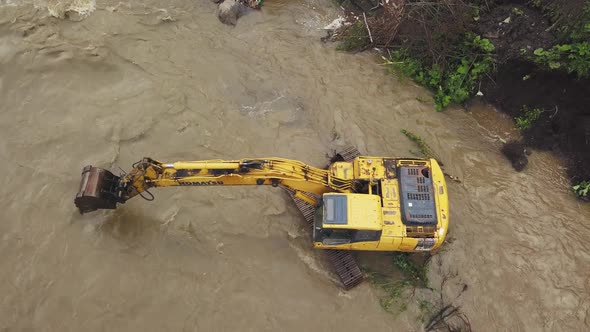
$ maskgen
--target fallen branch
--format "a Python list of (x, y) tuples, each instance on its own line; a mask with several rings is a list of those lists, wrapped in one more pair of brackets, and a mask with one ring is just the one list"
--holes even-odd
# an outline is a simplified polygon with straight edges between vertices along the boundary
[[(460, 311), (460, 307), (456, 307), (451, 305), (447, 305), (434, 315), (426, 326), (425, 330), (429, 332), (434, 331), (462, 331), (471, 332), (472, 330), (470, 322), (466, 315)], [(450, 322), (451, 318), (456, 318), (460, 321), (459, 326)]]
[(368, 33), (371, 44), (373, 44), (373, 40), (371, 32), (367, 22), (366, 16), (365, 12), (363, 12), (363, 16), (365, 25)]

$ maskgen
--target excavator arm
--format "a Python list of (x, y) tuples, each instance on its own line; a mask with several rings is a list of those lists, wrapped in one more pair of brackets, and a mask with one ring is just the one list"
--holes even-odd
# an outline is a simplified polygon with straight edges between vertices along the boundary
[(353, 157), (345, 158), (340, 154), (341, 161), (332, 162), (326, 170), (310, 166), (299, 161), (279, 158), (263, 158), (232, 160), (179, 161), (172, 163), (163, 163), (150, 158), (145, 158), (134, 164), (131, 172), (117, 176), (107, 170), (87, 165), (83, 170), (80, 188), (74, 202), (82, 214), (100, 209), (115, 209), (118, 205), (138, 195), (149, 201), (155, 199), (150, 190), (157, 187), (184, 186), (198, 186), (267, 185), (284, 187), (312, 228), (313, 247), (320, 249), (328, 249), (328, 254), (345, 288), (350, 288), (362, 281), (362, 274), (348, 250), (418, 252), (435, 250), (443, 244), (449, 227), (449, 207), (448, 194), (443, 171), (435, 159), (422, 159), (362, 156), (358, 153)]
[(148, 200), (153, 200), (153, 196), (149, 189), (156, 187), (187, 186), (265, 185), (284, 186), (293, 190), (298, 197), (315, 205), (314, 199), (304, 193), (310, 193), (319, 195), (329, 192), (352, 192), (352, 180), (340, 178), (332, 175), (328, 170), (324, 170), (293, 160), (278, 158), (246, 159), (228, 161), (220, 160), (190, 161), (180, 161), (172, 163), (163, 163), (149, 158), (145, 158), (133, 165), (133, 169), (127, 174), (117, 176), (106, 170), (88, 165), (83, 169), (80, 189), (75, 199), (75, 203), (82, 214), (100, 209), (114, 209), (118, 203), (123, 203), (132, 198), (139, 195)]

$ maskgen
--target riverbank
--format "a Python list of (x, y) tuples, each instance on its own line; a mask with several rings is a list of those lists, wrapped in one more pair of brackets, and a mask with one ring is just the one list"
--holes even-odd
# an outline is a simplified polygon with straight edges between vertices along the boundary
[[(515, 0), (480, 1), (454, 1), (450, 0), (431, 2), (404, 0), (393, 0), (382, 4), (369, 0), (347, 0), (338, 2), (349, 11), (347, 21), (351, 24), (338, 30), (332, 39), (340, 42), (339, 49), (357, 51), (375, 47), (381, 50), (388, 64), (433, 91), (435, 108), (441, 110), (451, 104), (463, 104), (468, 108), (470, 98), (482, 98), (513, 118), (521, 136), (516, 138), (527, 146), (538, 150), (551, 151), (565, 161), (572, 185), (581, 184), (577, 195), (586, 200), (590, 194), (579, 191), (590, 186), (590, 152), (590, 112), (587, 107), (590, 97), (590, 8), (584, 1), (546, 0), (529, 1)], [(522, 148), (519, 156), (507, 155), (516, 167), (515, 158), (527, 158)]]

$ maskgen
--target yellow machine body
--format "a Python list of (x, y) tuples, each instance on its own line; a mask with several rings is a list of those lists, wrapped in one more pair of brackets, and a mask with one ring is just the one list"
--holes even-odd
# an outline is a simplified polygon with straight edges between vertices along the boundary
[[(373, 157), (358, 157), (351, 163), (342, 162), (334, 163), (330, 168), (332, 174), (344, 178), (352, 177), (357, 180), (364, 180), (377, 184), (378, 192), (372, 192), (370, 185), (367, 194), (339, 194), (331, 193), (323, 195), (323, 204), (317, 209), (314, 231), (314, 247), (324, 249), (355, 250), (390, 251), (403, 251), (410, 252), (436, 250), (444, 241), (449, 225), (449, 203), (444, 175), (436, 160), (410, 160)], [(412, 202), (402, 202), (402, 195), (413, 195), (420, 200), (434, 199), (434, 222), (423, 224), (404, 221), (404, 204), (412, 204)], [(408, 193), (400, 191), (400, 169), (419, 170), (422, 176), (422, 170), (428, 169), (428, 178), (431, 182), (431, 186), (419, 188), (424, 194)], [(334, 213), (334, 202), (329, 196), (347, 198), (340, 213), (347, 215), (338, 223), (329, 223)], [(321, 232), (330, 232), (328, 237), (321, 236)]]
[(355, 194), (338, 194), (331, 193), (323, 195), (324, 201), (324, 216), (325, 220), (334, 220), (337, 212), (336, 199), (328, 199), (331, 198), (345, 198), (347, 203), (346, 207), (343, 211), (346, 215), (346, 223), (324, 223), (323, 227), (327, 229), (350, 229), (370, 231), (378, 231), (382, 229), (383, 225), (382, 219), (383, 219), (381, 204), (381, 200), (378, 195)]
[(199, 187), (204, 186), (259, 185), (283, 186), (293, 191), (295, 196), (316, 207), (313, 237), (314, 248), (325, 249), (387, 251), (403, 251), (410, 252), (435, 250), (444, 242), (449, 223), (449, 201), (444, 175), (435, 159), (406, 159), (362, 156), (349, 162), (345, 161), (334, 162), (326, 169), (316, 168), (295, 160), (276, 158), (257, 158), (226, 161), (222, 160), (186, 161), (163, 163), (147, 158), (137, 163), (129, 174), (117, 178), (108, 171), (88, 166), (83, 171), (81, 188), (75, 201), (82, 214), (104, 208), (115, 208), (116, 203), (123, 203), (134, 196), (151, 194), (148, 189), (156, 187), (183, 186)]

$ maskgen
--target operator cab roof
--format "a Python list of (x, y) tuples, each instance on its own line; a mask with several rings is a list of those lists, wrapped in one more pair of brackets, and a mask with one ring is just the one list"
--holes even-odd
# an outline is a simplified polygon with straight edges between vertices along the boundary
[(323, 228), (342, 229), (369, 230), (382, 230), (382, 216), (381, 201), (380, 197), (376, 195), (360, 194), (324, 194), (323, 199)]

